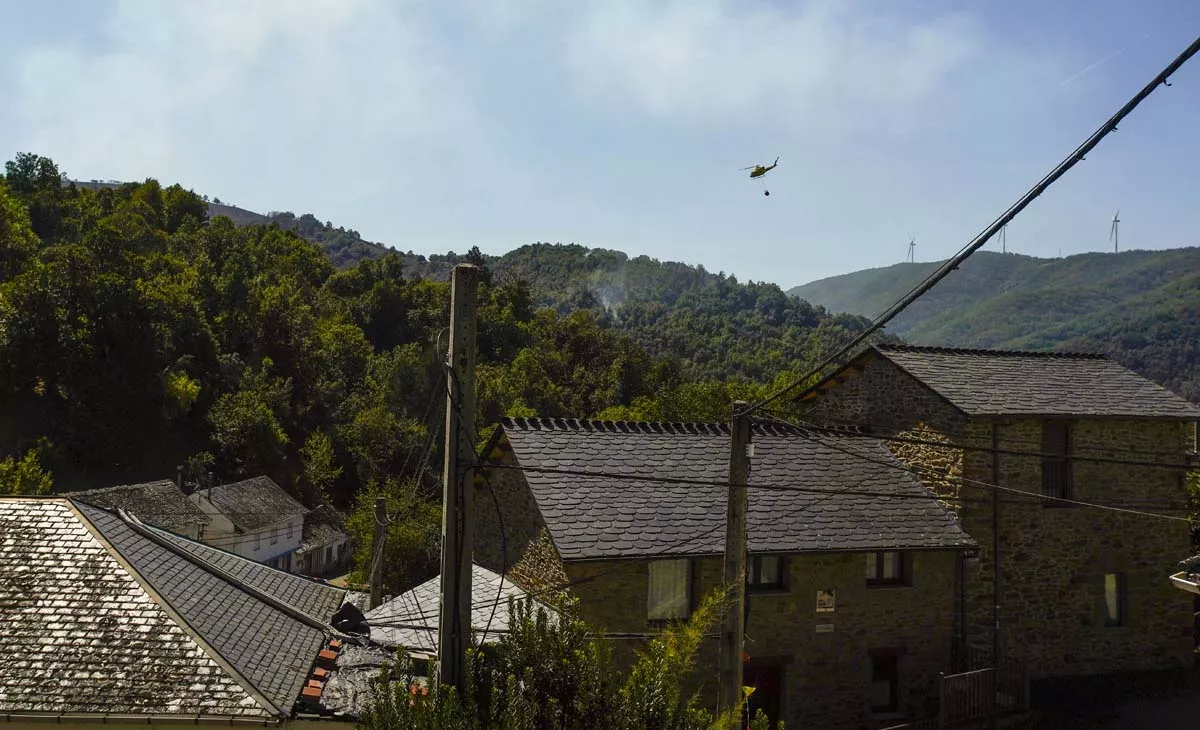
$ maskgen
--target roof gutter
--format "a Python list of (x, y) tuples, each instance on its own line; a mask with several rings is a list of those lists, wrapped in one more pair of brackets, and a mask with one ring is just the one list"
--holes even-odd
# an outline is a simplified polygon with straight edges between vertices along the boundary
[(278, 727), (284, 723), (284, 718), (253, 718), (237, 716), (190, 714), (171, 715), (153, 714), (117, 713), (21, 712), (0, 714), (0, 721), (7, 723), (36, 723), (59, 724), (71, 726), (83, 723), (121, 724), (172, 725), (212, 725)]
[(244, 582), (227, 572), (202, 560), (148, 529), (137, 517), (119, 509), (118, 514), (134, 531), (206, 571), (216, 576), (285, 614), (311, 627), (324, 632), (326, 638), (337, 638), (356, 642), (356, 638), (338, 631), (331, 625), (307, 614)]

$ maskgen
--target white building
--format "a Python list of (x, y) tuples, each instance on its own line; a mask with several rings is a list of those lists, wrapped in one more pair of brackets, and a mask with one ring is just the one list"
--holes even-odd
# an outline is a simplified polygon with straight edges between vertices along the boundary
[(292, 556), (301, 546), (305, 514), (309, 511), (268, 477), (261, 476), (234, 483), (195, 491), (188, 497), (210, 520), (203, 528), (199, 537), (205, 543), (282, 570), (293, 571)]

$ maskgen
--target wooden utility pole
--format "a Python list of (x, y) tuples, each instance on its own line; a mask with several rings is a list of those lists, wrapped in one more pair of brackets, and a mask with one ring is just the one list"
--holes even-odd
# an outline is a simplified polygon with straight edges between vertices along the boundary
[(372, 609), (380, 605), (382, 601), (382, 573), (386, 536), (387, 519), (386, 499), (381, 496), (376, 498), (374, 517), (374, 536), (372, 546), (372, 557), (370, 581), (370, 608)]
[(447, 371), (448, 402), (446, 415), (441, 570), (441, 604), (439, 630), (439, 683), (456, 686), (460, 691), (464, 688), (466, 651), (469, 645), (472, 596), (473, 508), (473, 468), (475, 461), (473, 434), (475, 399), (476, 302), (479, 268), (469, 264), (458, 264), (452, 272), (450, 331)]
[(747, 484), (750, 470), (749, 451), (751, 440), (751, 421), (746, 402), (738, 401), (733, 404), (729, 472), (729, 485), (727, 493), (727, 515), (723, 581), (726, 586), (732, 586), (733, 594), (723, 625), (721, 652), (719, 711), (723, 712), (735, 707), (741, 698), (743, 672), (746, 568), (746, 540)]

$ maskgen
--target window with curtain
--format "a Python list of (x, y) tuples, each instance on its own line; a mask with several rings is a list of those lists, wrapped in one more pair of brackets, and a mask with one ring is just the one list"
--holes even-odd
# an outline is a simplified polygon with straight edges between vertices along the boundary
[(648, 592), (648, 606), (647, 615), (649, 620), (665, 620), (686, 618), (690, 612), (690, 561), (686, 559), (652, 561), (649, 565)]
[(783, 557), (778, 555), (760, 555), (750, 557), (748, 561), (749, 574), (748, 579), (748, 588), (752, 591), (764, 591), (781, 590), (785, 589), (784, 576), (784, 564)]
[(868, 586), (885, 586), (908, 585), (909, 575), (907, 568), (908, 555), (902, 551), (881, 551), (866, 554), (866, 580)]

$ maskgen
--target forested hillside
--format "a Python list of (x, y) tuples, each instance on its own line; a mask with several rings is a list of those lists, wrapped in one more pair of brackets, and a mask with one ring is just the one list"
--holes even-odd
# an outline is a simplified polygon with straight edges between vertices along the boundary
[[(51, 471), (56, 491), (167, 477), (182, 463), (190, 480), (267, 473), (312, 505), (326, 495), (342, 505), (374, 484), (415, 476), (436, 460), (444, 377), (435, 348), (447, 320), (448, 284), (406, 272), (400, 255), (390, 252), (339, 271), (315, 244), (277, 225), (236, 226), (226, 216), (208, 220), (209, 203), (190, 191), (154, 182), (88, 188), (68, 183), (51, 160), (25, 154), (6, 164), (0, 194), (0, 460)], [(472, 251), (466, 257), (486, 267), (480, 300), (477, 426), (483, 427), (501, 414), (724, 420), (732, 397), (754, 398), (805, 366), (821, 335), (838, 333), (838, 319), (786, 298), (777, 287), (740, 285), (729, 277), (574, 247), (534, 246), (515, 254), (503, 266)], [(614, 314), (598, 315), (585, 307), (606, 299)], [(619, 307), (606, 287), (615, 281), (624, 289)], [(651, 352), (634, 335), (661, 338)], [(558, 307), (538, 308), (535, 289)], [(736, 307), (746, 308), (726, 326), (718, 323)]]
[[(991, 252), (979, 252), (904, 313), (888, 329), (913, 344), (948, 346), (1100, 351), (1108, 354), (1128, 367), (1200, 403), (1200, 247), (1158, 251), (1130, 251), (1117, 254), (1089, 253), (1057, 260)], [(814, 282), (789, 290), (790, 294), (835, 310), (874, 316), (937, 266), (933, 262), (866, 270)]]

